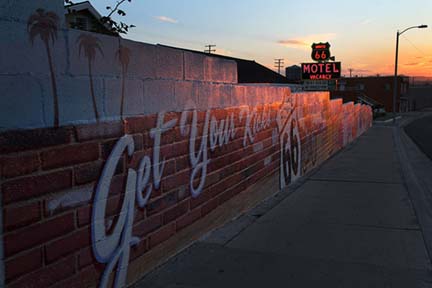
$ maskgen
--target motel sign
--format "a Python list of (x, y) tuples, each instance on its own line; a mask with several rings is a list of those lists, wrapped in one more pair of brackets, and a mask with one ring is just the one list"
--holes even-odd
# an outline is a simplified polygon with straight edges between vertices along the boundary
[(312, 55), (311, 53), (312, 60), (317, 61), (325, 61), (333, 59), (334, 61), (334, 57), (331, 57), (330, 52), (330, 46), (331, 46), (328, 42), (324, 43), (320, 43), (322, 42), (318, 43), (313, 43), (311, 47), (312, 47)]
[(341, 77), (341, 62), (324, 62), (320, 63), (301, 63), (302, 77), (303, 80), (328, 80), (337, 79)]
[(321, 43), (313, 43), (311, 47), (312, 48), (312, 52), (311, 56), (313, 60), (318, 61), (313, 63), (301, 63), (302, 76), (302, 80), (330, 80), (339, 79), (341, 76), (341, 62), (329, 62), (329, 60), (335, 60), (335, 57), (331, 57), (330, 50), (330, 46), (331, 46), (328, 42), (324, 43), (320, 42)]

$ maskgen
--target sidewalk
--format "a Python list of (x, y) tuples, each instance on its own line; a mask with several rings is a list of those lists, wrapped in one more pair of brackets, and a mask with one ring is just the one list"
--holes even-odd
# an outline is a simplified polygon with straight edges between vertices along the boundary
[(424, 238), (402, 173), (406, 164), (400, 161), (398, 141), (392, 126), (374, 126), (354, 143), (330, 159), (291, 194), (271, 209), (260, 207), (220, 229), (191, 247), (145, 277), (136, 287), (179, 287), (381, 287), (432, 287), (432, 273)]

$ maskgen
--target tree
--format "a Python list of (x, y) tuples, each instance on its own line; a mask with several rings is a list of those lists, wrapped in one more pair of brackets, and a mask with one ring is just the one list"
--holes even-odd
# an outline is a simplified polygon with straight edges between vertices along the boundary
[(99, 44), (100, 40), (96, 37), (90, 34), (84, 33), (78, 37), (77, 42), (79, 42), (79, 55), (81, 55), (81, 51), (84, 50), (84, 54), (88, 61), (88, 65), (90, 84), (90, 90), (92, 98), (93, 106), (94, 113), (96, 118), (96, 121), (99, 122), (99, 114), (97, 108), (96, 97), (95, 97), (93, 81), (92, 68), (92, 64), (96, 56), (97, 50), (103, 55), (103, 52)]
[(48, 58), (48, 62), (50, 70), (54, 107), (54, 126), (57, 127), (59, 126), (59, 111), (58, 98), (54, 68), (51, 52), (50, 43), (50, 39), (53, 45), (57, 37), (57, 33), (59, 22), (59, 17), (53, 12), (49, 11), (47, 12), (43, 9), (37, 9), (35, 13), (30, 16), (27, 22), (27, 29), (32, 45), (34, 44), (34, 40), (38, 35), (45, 45), (46, 51)]
[[(126, 14), (124, 10), (120, 9), (120, 7), (125, 1), (130, 2), (133, 0), (119, 0), (114, 7), (108, 6), (106, 6), (107, 11), (109, 11), (108, 15), (100, 18), (101, 23), (107, 26), (108, 26), (111, 31), (112, 32), (116, 34), (127, 34), (130, 28), (131, 28), (135, 27), (135, 25), (127, 24), (121, 21), (117, 22), (112, 17), (116, 14), (120, 16), (126, 16)], [(64, 0), (66, 4), (70, 5), (74, 4), (72, 0)]]

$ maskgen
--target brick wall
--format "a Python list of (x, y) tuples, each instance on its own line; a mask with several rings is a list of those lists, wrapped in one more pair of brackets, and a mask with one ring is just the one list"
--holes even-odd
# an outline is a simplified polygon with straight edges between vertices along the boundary
[[(371, 125), (371, 110), (367, 107), (350, 103), (343, 105), (341, 100), (329, 100), (328, 92), (317, 93), (299, 93), (286, 96), (283, 102), (202, 110), (193, 109), (180, 112), (162, 112), (113, 122), (4, 132), (0, 136), (1, 183), (3, 207), (3, 230), (5, 265), (5, 280), (8, 287), (57, 287), (96, 286), (117, 279), (119, 285), (126, 283), (129, 263), (136, 261), (169, 239), (174, 238), (184, 229), (196, 222), (212, 216), (212, 211), (234, 197), (243, 197), (255, 183), (275, 174), (283, 187), (318, 165), (362, 133)], [(122, 264), (124, 269), (116, 271), (109, 267), (110, 262), (114, 266)]]
[[(286, 187), (356, 138), (371, 125), (371, 110), (367, 107), (329, 99), (329, 94), (324, 92), (291, 94), (289, 87), (266, 85), (237, 85), (237, 66), (234, 61), (216, 59), (164, 47), (64, 28), (62, 0), (36, 0), (32, 1), (6, 1), (0, 5), (0, 84), (3, 89), (0, 104), (4, 113), (0, 113), (0, 287), (122, 287), (135, 281), (150, 269), (212, 229), (251, 207), (268, 195)], [(37, 12), (50, 17), (59, 16), (56, 31), (45, 31), (34, 21), (27, 22)], [(53, 41), (43, 42), (40, 32), (53, 36)]]

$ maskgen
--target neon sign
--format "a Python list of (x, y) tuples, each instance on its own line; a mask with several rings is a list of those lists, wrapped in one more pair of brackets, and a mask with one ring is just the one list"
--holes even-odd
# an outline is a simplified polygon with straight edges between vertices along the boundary
[(311, 56), (314, 61), (324, 61), (331, 60), (330, 50), (330, 46), (331, 46), (328, 42), (324, 43), (320, 43), (322, 42), (318, 43), (313, 43), (311, 47), (312, 47), (312, 52)]
[(334, 61), (336, 57), (332, 57), (330, 53), (330, 47), (331, 45), (327, 42), (323, 43), (322, 42), (318, 43), (313, 43), (311, 47), (312, 51), (311, 56), (314, 61), (317, 61), (317, 63), (301, 63), (302, 75), (302, 80), (328, 80), (337, 79), (341, 77), (341, 62), (327, 62), (330, 60)]
[(336, 79), (340, 78), (341, 74), (341, 62), (327, 62), (323, 63), (301, 63), (302, 75), (302, 80), (329, 80)]

